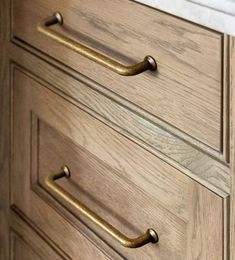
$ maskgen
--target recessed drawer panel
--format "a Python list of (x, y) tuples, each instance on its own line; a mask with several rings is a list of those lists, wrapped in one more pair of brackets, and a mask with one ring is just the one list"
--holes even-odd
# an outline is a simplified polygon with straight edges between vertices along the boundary
[[(108, 90), (115, 93), (153, 115), (159, 118), (217, 150), (221, 149), (221, 139), (222, 83), (223, 35), (153, 9), (143, 6), (132, 1), (116, 0), (82, 1), (78, 0), (64, 1), (60, 0), (46, 1), (13, 0), (13, 35), (43, 52), (53, 57), (104, 86)], [(151, 55), (157, 62), (159, 71), (152, 71), (148, 70), (134, 76), (121, 76), (96, 62), (75, 52), (73, 48), (78, 42), (88, 47), (83, 53), (91, 49), (110, 59), (102, 64), (106, 65), (112, 60), (131, 65), (142, 61), (146, 55)], [(37, 31), (37, 24), (52, 15), (55, 11), (59, 11), (63, 17), (63, 25), (51, 25), (48, 29), (53, 32), (57, 32), (57, 40), (51, 39), (51, 35), (44, 35)], [(94, 59), (94, 52), (89, 52), (89, 57)]]
[[(13, 105), (13, 150), (12, 203), (23, 212), (59, 247), (73, 259), (78, 259), (81, 253), (86, 254), (93, 259), (106, 259), (106, 255), (113, 259), (193, 259), (208, 259), (221, 260), (223, 255), (224, 199), (204, 187), (129, 140), (76, 106), (67, 101), (65, 96), (60, 96), (27, 75), (15, 68), (14, 72)], [(100, 221), (89, 218), (87, 214), (87, 207), (120, 232), (131, 238), (139, 237), (149, 228), (155, 230), (159, 237), (158, 243), (148, 243), (138, 248), (126, 248), (106, 229), (96, 223)], [(57, 184), (57, 192), (52, 186), (48, 186), (45, 181), (49, 175), (58, 173), (62, 165), (67, 165), (71, 173), (70, 178), (62, 177), (52, 182)], [(79, 210), (78, 203), (82, 203), (84, 210)]]

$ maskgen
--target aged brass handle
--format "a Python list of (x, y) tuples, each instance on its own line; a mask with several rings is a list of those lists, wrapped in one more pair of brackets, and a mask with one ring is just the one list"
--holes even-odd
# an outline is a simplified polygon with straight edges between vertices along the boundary
[(49, 27), (55, 24), (63, 25), (63, 18), (60, 13), (56, 12), (54, 15), (44, 19), (39, 23), (37, 27), (38, 31), (60, 43), (64, 45), (87, 58), (96, 62), (121, 75), (128, 76), (136, 75), (141, 73), (147, 70), (157, 70), (157, 64), (154, 58), (150, 56), (146, 56), (143, 61), (133, 65), (129, 66), (124, 65), (102, 54), (97, 52), (78, 42), (68, 38), (57, 32)]
[(70, 171), (67, 166), (63, 166), (60, 172), (55, 174), (51, 174), (45, 178), (45, 183), (52, 191), (56, 193), (67, 202), (78, 210), (78, 212), (82, 214), (94, 223), (105, 231), (115, 239), (122, 245), (129, 248), (137, 248), (143, 246), (148, 243), (158, 243), (158, 236), (156, 232), (152, 229), (148, 229), (144, 234), (136, 238), (132, 239), (127, 237), (110, 224), (108, 223), (94, 212), (67, 192), (54, 181), (63, 177), (70, 178)]

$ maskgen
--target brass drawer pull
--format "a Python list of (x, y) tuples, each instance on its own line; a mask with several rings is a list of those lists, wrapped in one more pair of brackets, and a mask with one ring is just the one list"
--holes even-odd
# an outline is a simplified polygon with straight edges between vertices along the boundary
[(158, 243), (158, 236), (156, 232), (152, 229), (148, 229), (144, 234), (136, 238), (132, 239), (127, 237), (110, 224), (108, 223), (94, 212), (67, 192), (55, 182), (58, 179), (65, 177), (70, 178), (70, 172), (69, 167), (63, 166), (60, 172), (55, 174), (52, 174), (46, 177), (45, 180), (46, 185), (54, 192), (56, 193), (68, 203), (77, 209), (79, 213), (83, 214), (86, 217), (94, 223), (105, 231), (115, 239), (122, 245), (129, 248), (137, 248), (142, 246), (148, 243)]
[(37, 27), (38, 31), (60, 43), (64, 45), (87, 58), (96, 62), (121, 75), (128, 76), (136, 75), (141, 73), (147, 70), (157, 70), (157, 64), (153, 57), (149, 56), (145, 56), (144, 60), (134, 65), (128, 66), (122, 64), (102, 54), (95, 51), (80, 43), (66, 37), (50, 28), (52, 25), (56, 24), (63, 25), (63, 18), (60, 13), (56, 12), (54, 15), (44, 19), (39, 23)]

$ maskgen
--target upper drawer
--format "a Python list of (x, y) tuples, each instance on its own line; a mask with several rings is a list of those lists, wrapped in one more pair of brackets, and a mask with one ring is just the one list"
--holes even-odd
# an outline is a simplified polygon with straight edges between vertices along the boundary
[[(13, 0), (13, 35), (48, 54), (99, 83), (129, 101), (217, 150), (221, 147), (221, 102), (222, 98), (221, 89), (222, 41), (222, 35), (218, 33), (155, 10), (130, 1), (118, 0), (111, 1), (105, 0), (94, 1), (90, 0), (85, 1), (77, 0), (65, 1), (59, 0), (49, 1), (37, 0), (33, 1), (27, 0)], [(37, 24), (45, 18), (52, 15), (57, 10), (63, 15), (64, 21), (63, 26), (53, 25), (52, 29), (67, 37), (83, 44), (113, 59), (125, 64), (134, 64), (140, 62), (147, 55), (153, 56), (158, 64), (158, 71), (147, 71), (132, 77), (122, 76), (88, 59), (37, 31)]]

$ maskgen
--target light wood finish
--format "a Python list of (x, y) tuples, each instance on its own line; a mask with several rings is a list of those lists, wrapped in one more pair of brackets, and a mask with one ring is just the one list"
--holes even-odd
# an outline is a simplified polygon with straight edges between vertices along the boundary
[(8, 245), (9, 237), (8, 217), (9, 195), (9, 175), (10, 153), (10, 102), (9, 71), (8, 48), (8, 42), (10, 38), (10, 28), (9, 24), (10, 16), (10, 5), (9, 1), (0, 1), (0, 64), (0, 259), (2, 260), (9, 259)]
[[(223, 83), (222, 69), (223, 65), (223, 35), (217, 32), (212, 31), (130, 1), (119, 0), (111, 1), (82, 1), (72, 0), (68, 3), (62, 0), (50, 1), (13, 0), (13, 36), (27, 42), (41, 51), (49, 54), (69, 66), (99, 83), (111, 91), (116, 93), (126, 99), (191, 136), (210, 146), (217, 151), (222, 151), (223, 129), (222, 115)], [(134, 63), (149, 54), (156, 58), (159, 65), (159, 72), (148, 72), (132, 77), (123, 77), (118, 75), (60, 45), (40, 34), (36, 30), (37, 23), (55, 11), (60, 11), (64, 17), (64, 24), (62, 28), (56, 28), (63, 34), (76, 40), (81, 41), (92, 48), (102, 52), (109, 56), (126, 63)]]
[[(68, 2), (60, 0), (51, 1), (39, 0), (1, 0), (0, 5), (0, 217), (0, 260), (19, 259), (126, 259), (235, 260), (235, 144), (234, 93), (235, 55), (234, 38), (130, 1), (121, 0), (89, 1), (72, 0)], [(158, 73), (147, 72), (133, 77), (118, 76), (95, 63), (86, 59), (39, 34), (36, 30), (37, 22), (59, 10), (66, 20), (62, 29), (55, 25), (55, 30), (67, 36), (126, 64), (134, 64), (148, 54), (153, 55), (160, 65)], [(138, 249), (125, 249), (48, 189), (44, 184), (44, 177), (59, 170), (63, 164), (68, 164), (72, 172), (72, 178), (57, 181), (61, 186), (131, 238), (141, 234), (151, 226), (158, 232), (160, 239), (158, 244), (150, 244)]]
[[(13, 151), (14, 161), (12, 181), (13, 188), (12, 203), (29, 217), (61, 248), (73, 258), (79, 254), (77, 247), (73, 245), (75, 240), (82, 248), (86, 248), (86, 237), (80, 238), (75, 228), (71, 226), (46, 203), (49, 203), (77, 226), (78, 218), (84, 222), (121, 255), (129, 259), (190, 259), (223, 259), (223, 246), (224, 225), (223, 221), (224, 207), (226, 199), (215, 194), (151, 154), (61, 97), (55, 94), (44, 86), (17, 69), (14, 70), (13, 99), (14, 120)], [(64, 180), (60, 182), (65, 189), (95, 210), (102, 216), (121, 230), (125, 230), (128, 234), (135, 235), (149, 227), (155, 228), (159, 235), (160, 240), (159, 244), (145, 246), (137, 250), (123, 249), (102, 232), (81, 216), (77, 215), (75, 211), (58, 198), (60, 205), (52, 199), (51, 195), (45, 194), (43, 187), (43, 178), (48, 174), (57, 170), (63, 163), (71, 167), (72, 177), (71, 181)], [(100, 243), (100, 238), (93, 238), (96, 243)], [(95, 257), (98, 252), (92, 251), (91, 255)], [(73, 213), (73, 217), (67, 212), (66, 208)]]
[[(63, 95), (67, 98), (74, 104), (91, 114), (98, 119), (116, 130), (141, 146), (170, 164), (184, 172), (187, 175), (195, 179), (199, 182), (222, 196), (230, 193), (230, 170), (227, 164), (220, 163), (225, 160), (217, 153), (211, 154), (210, 150), (203, 148), (198, 148), (198, 143), (194, 146), (191, 145), (171, 129), (164, 125), (159, 120), (157, 121), (146, 113), (141, 113), (141, 111), (134, 106), (124, 102), (113, 95), (106, 94), (102, 95), (103, 90), (101, 86), (72, 71), (60, 66), (60, 68), (52, 67), (49, 63), (54, 62), (50, 59), (45, 60), (45, 56), (41, 55), (39, 59), (32, 54), (33, 49), (29, 47), (27, 53), (18, 46), (10, 45), (10, 55), (15, 62), (34, 74), (39, 79), (45, 80), (50, 84), (49, 87), (59, 94), (64, 93)], [(56, 62), (52, 64), (56, 67)]]
[(235, 38), (231, 38), (230, 62), (231, 65), (230, 70), (230, 74), (231, 93), (230, 92), (231, 100), (231, 150), (231, 176), (232, 180), (231, 191), (231, 204), (230, 202), (231, 207), (230, 222), (231, 220), (230, 233), (230, 246), (231, 260), (235, 259)]

